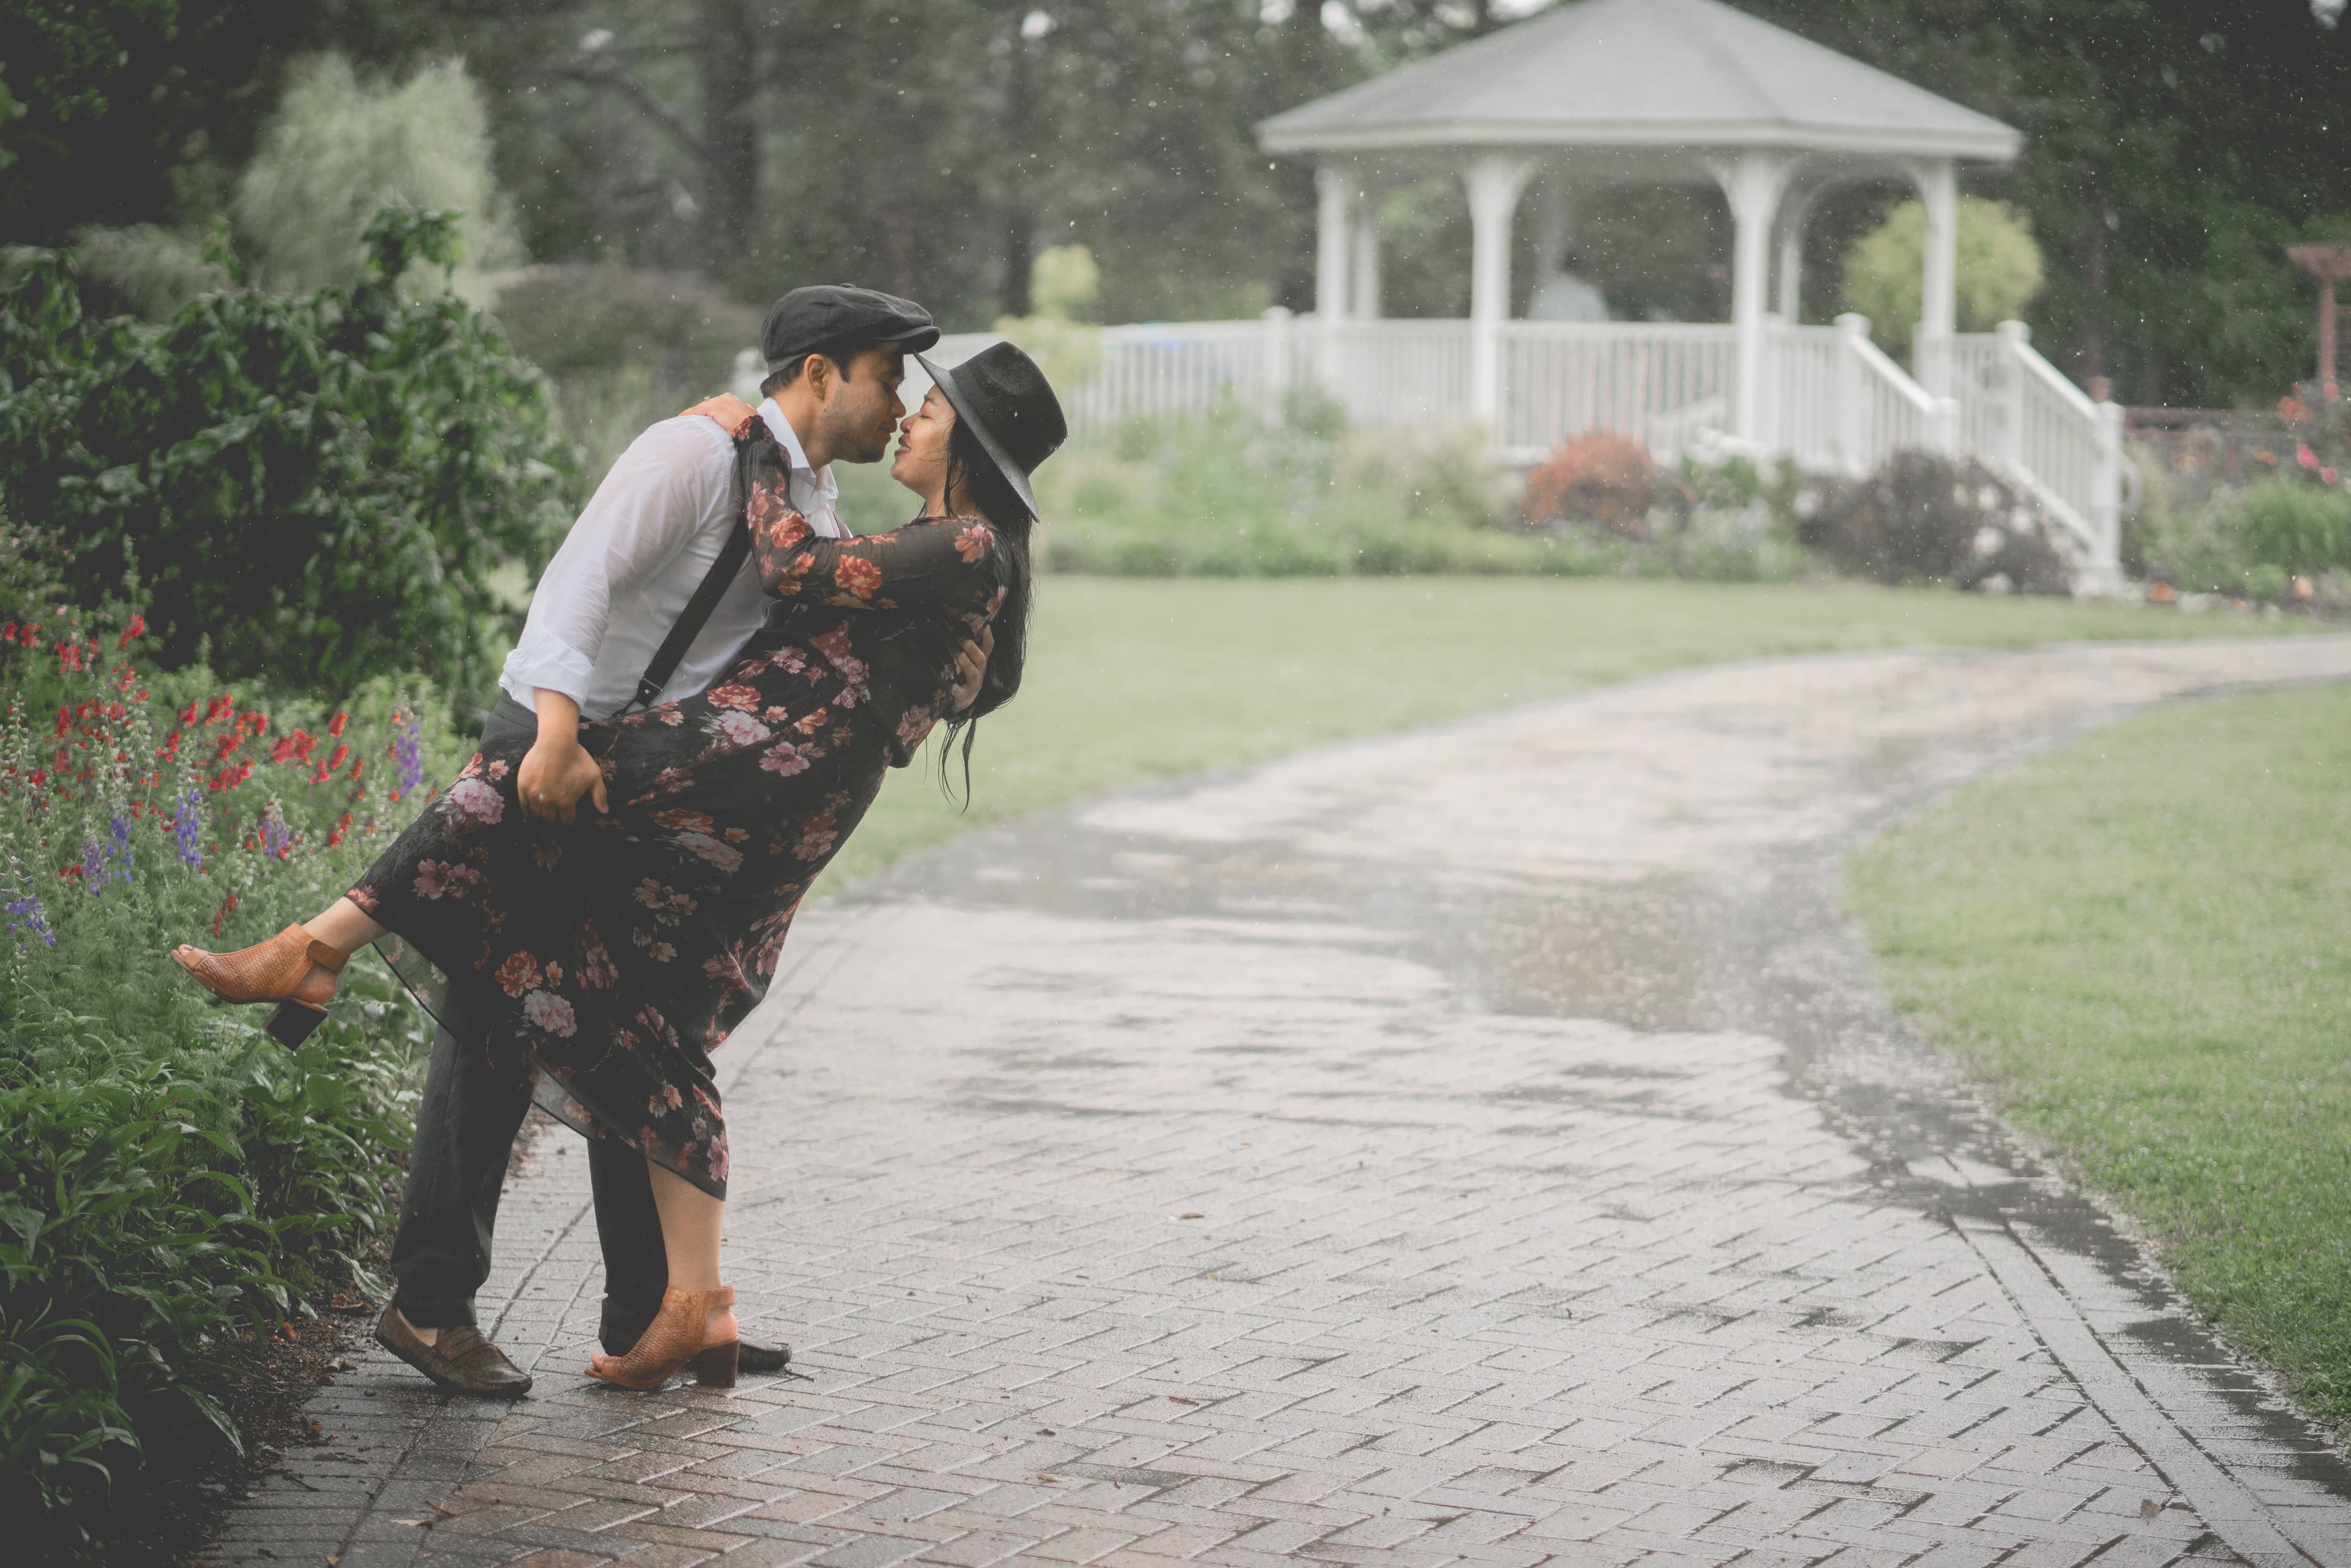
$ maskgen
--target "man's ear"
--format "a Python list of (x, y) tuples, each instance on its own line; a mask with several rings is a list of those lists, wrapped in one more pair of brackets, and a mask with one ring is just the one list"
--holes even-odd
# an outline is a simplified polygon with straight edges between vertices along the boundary
[(801, 374), (814, 400), (820, 406), (829, 402), (839, 379), (831, 361), (822, 354), (811, 353), (803, 361)]

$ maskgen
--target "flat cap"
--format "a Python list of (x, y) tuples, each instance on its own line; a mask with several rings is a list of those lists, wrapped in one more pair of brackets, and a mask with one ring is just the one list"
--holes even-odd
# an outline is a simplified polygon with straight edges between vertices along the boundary
[(761, 333), (761, 350), (770, 373), (800, 356), (852, 343), (893, 342), (910, 353), (931, 348), (941, 336), (926, 309), (913, 301), (872, 289), (836, 284), (798, 287), (775, 301), (767, 314)]

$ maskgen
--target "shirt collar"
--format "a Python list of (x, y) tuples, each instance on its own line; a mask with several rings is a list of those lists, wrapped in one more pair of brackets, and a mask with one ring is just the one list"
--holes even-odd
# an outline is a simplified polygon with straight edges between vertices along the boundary
[(757, 411), (786, 454), (793, 468), (799, 471), (814, 472), (796, 433), (774, 399), (768, 397), (759, 404)]

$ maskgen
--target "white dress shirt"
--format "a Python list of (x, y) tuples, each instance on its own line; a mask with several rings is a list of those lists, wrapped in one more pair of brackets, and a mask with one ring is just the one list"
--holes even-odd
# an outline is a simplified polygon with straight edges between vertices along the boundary
[[(615, 463), (539, 578), (519, 642), (504, 663), (499, 685), (518, 703), (530, 707), (541, 686), (571, 696), (590, 720), (614, 714), (633, 701), (638, 682), (732, 532), (733, 444), (717, 421), (696, 413), (655, 423), (636, 439)], [(763, 620), (768, 601), (759, 583), (754, 560), (747, 559), (657, 698), (665, 703), (704, 691), (722, 674)], [(772, 398), (757, 409), (791, 463), (789, 498), (821, 537), (843, 537), (836, 510), (838, 485), (829, 467), (812, 471), (796, 434)]]

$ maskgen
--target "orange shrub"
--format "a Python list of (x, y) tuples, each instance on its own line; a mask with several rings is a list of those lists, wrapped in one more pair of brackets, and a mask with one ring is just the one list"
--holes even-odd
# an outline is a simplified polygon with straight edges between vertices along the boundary
[(1657, 467), (1641, 443), (1615, 432), (1593, 429), (1572, 439), (1528, 474), (1521, 512), (1528, 523), (1541, 525), (1573, 519), (1593, 521), (1620, 535), (1645, 541), (1648, 537), (1647, 519), (1656, 485)]

